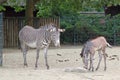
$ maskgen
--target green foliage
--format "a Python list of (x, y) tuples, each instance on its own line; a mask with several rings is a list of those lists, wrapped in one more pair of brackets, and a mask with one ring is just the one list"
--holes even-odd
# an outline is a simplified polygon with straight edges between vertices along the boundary
[(0, 11), (4, 11), (7, 10), (3, 7), (6, 6), (10, 6), (14, 8), (16, 12), (21, 12), (19, 11), (25, 10), (25, 5), (24, 7), (25, 3), (26, 0), (7, 0), (6, 2), (1, 5), (0, 6)]
[(19, 11), (25, 10), (24, 3), (25, 5), (25, 0), (8, 0), (8, 1), (6, 5), (8, 4), (9, 5), (14, 8), (16, 12), (21, 12)]
[[(92, 39), (98, 36), (105, 36), (108, 40), (109, 38), (109, 42), (112, 44), (116, 44), (120, 43), (120, 36), (119, 38), (120, 34), (120, 15), (114, 16), (116, 17), (110, 18), (109, 16), (105, 17), (100, 15), (76, 15), (78, 16), (74, 16), (74, 21), (70, 16), (66, 18), (62, 18), (61, 21), (61, 27), (66, 29), (65, 33), (64, 33), (61, 35), (64, 40), (62, 40), (62, 43), (72, 43), (77, 42), (75, 43), (81, 44), (85, 43), (88, 39)], [(114, 41), (115, 39), (117, 43), (114, 43)]]
[(0, 11), (5, 11), (6, 10), (1, 4), (0, 7)]
[[(61, 0), (33, 0), (34, 2), (39, 1), (37, 4), (35, 4), (36, 7), (39, 11), (37, 16), (40, 17), (45, 17), (58, 16), (62, 16), (66, 14), (75, 13), (79, 12), (80, 11), (103, 11), (103, 7), (106, 5), (109, 6), (113, 5), (117, 5), (120, 4), (120, 0), (63, 0), (65, 1)], [(8, 0), (6, 4), (4, 5), (8, 5), (15, 8), (15, 11), (19, 12), (20, 11), (24, 9), (23, 7), (19, 7), (21, 6), (25, 6), (26, 4), (26, 0)]]
[(82, 3), (82, 10), (85, 11), (103, 11), (103, 8), (106, 4), (107, 6), (116, 5), (120, 5), (120, 0), (84, 0)]
[[(105, 10), (103, 8), (106, 4), (107, 6), (116, 5), (120, 4), (120, 0), (63, 0), (40, 0), (41, 1), (36, 4), (35, 5), (36, 9), (38, 9), (37, 17), (54, 17), (59, 16), (61, 19), (61, 26), (62, 28), (66, 28), (66, 31), (61, 35), (62, 39), (61, 37), (63, 43), (67, 43), (76, 42), (83, 43), (87, 40), (96, 36), (101, 35), (105, 36), (105, 37), (110, 38), (113, 40), (109, 41), (114, 43), (113, 38), (119, 41), (117, 42), (120, 43), (120, 38), (118, 37), (116, 37), (120, 35), (120, 16), (116, 16), (110, 19), (109, 17), (100, 16), (96, 15), (79, 15), (78, 12), (83, 11), (101, 11)], [(8, 0), (8, 3), (5, 5), (8, 5), (12, 7), (14, 7), (15, 11), (17, 12), (21, 11), (25, 9), (25, 7), (21, 7), (21, 4), (19, 3), (23, 2), (25, 4), (26, 0)], [(0, 5), (0, 11), (3, 10), (5, 10), (3, 6), (4, 5)], [(103, 23), (101, 23), (101, 20), (103, 20)], [(39, 0), (34, 0), (34, 1), (38, 1)]]
[(21, 12), (19, 11), (25, 10), (25, 8), (21, 6), (16, 6), (15, 4), (14, 8), (16, 12)]
[(37, 17), (50, 17), (52, 14), (52, 10), (50, 9), (52, 9), (49, 2), (47, 3), (43, 2), (39, 2), (39, 4), (38, 2), (36, 6), (37, 10), (39, 10), (37, 14)]
[[(38, 4), (37, 2), (36, 8), (40, 11), (38, 13), (38, 17), (42, 17), (40, 16), (44, 17), (48, 16), (46, 17), (51, 17), (52, 16), (53, 17), (67, 15), (65, 14), (77, 13), (80, 9), (79, 10), (80, 7), (76, 5), (79, 5), (74, 3), (77, 3), (73, 0), (69, 1), (71, 0), (63, 0), (65, 1), (61, 0), (44, 0), (40, 1)], [(75, 0), (78, 1), (80, 0)]]
[(41, 0), (36, 6), (36, 7), (39, 11), (38, 13), (38, 17), (49, 17), (53, 16), (53, 17), (57, 16), (61, 16), (60, 17), (68, 14), (75, 13), (82, 11), (104, 11), (104, 6), (107, 5), (107, 6), (116, 5), (120, 4), (120, 1), (118, 0), (63, 0), (65, 1), (61, 0)]

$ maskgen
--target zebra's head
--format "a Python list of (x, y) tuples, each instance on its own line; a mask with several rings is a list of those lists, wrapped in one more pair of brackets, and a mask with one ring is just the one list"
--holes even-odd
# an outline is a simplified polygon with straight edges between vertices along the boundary
[(88, 69), (88, 53), (85, 52), (82, 56), (82, 59), (84, 66), (85, 69)]
[(54, 44), (56, 47), (60, 47), (60, 32), (64, 32), (66, 30), (64, 29), (60, 29), (55, 26), (56, 25), (50, 25), (53, 27), (50, 29), (49, 30), (51, 34), (51, 40)]
[(87, 69), (88, 67), (88, 51), (86, 50), (86, 46), (84, 45), (80, 54), (81, 57), (84, 65), (84, 68)]

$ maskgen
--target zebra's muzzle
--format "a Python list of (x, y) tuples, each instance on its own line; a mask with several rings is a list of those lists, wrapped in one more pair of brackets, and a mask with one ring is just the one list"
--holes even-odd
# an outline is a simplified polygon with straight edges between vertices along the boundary
[(60, 47), (60, 44), (55, 44), (56, 47)]

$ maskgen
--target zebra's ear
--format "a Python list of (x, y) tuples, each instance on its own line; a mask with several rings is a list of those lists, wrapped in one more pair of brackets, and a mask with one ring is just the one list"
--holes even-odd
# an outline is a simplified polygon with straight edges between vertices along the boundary
[(64, 29), (58, 29), (58, 31), (63, 32), (66, 30)]

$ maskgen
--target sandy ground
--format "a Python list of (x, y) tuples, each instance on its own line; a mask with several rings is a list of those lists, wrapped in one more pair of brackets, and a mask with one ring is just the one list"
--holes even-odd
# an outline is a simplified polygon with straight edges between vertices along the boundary
[[(38, 69), (36, 71), (34, 68), (36, 53), (37, 52), (33, 49), (28, 51), (27, 57), (28, 67), (24, 67), (23, 64), (23, 57), (21, 51), (18, 49), (4, 49), (3, 52), (3, 67), (0, 67), (0, 80), (120, 80), (120, 63), (119, 59), (120, 55), (120, 47), (113, 47), (112, 49), (108, 48), (106, 50), (107, 54), (108, 52), (107, 65), (107, 71), (103, 71), (104, 65), (102, 60), (101, 65), (98, 71), (90, 72), (92, 71), (83, 71), (77, 70), (79, 67), (82, 68), (83, 64), (81, 59), (79, 55), (80, 52), (82, 47), (80, 46), (61, 46), (61, 48), (50, 48), (48, 51), (48, 60), (50, 68), (50, 70), (47, 70), (45, 65), (44, 63), (44, 59), (43, 50), (40, 51), (40, 56), (38, 65)], [(97, 54), (95, 55), (94, 66), (96, 67), (98, 60), (98, 56)], [(68, 70), (71, 69), (73, 70)]]

